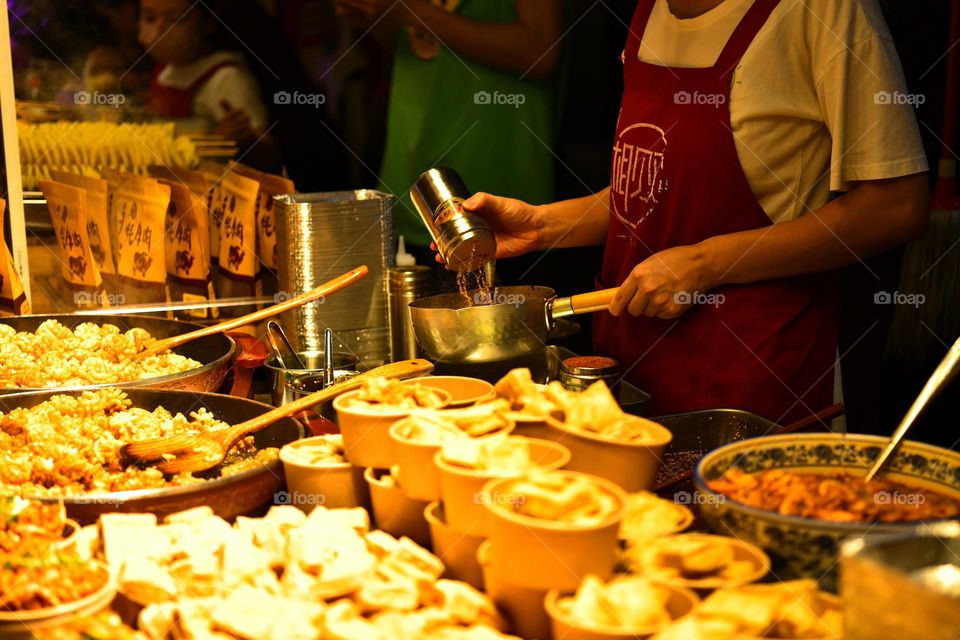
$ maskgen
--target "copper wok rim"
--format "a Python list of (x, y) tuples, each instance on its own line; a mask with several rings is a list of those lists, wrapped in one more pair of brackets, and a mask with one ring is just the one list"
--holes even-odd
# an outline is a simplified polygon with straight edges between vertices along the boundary
[[(158, 498), (172, 498), (183, 495), (191, 495), (201, 491), (215, 490), (240, 483), (254, 476), (268, 472), (278, 476), (282, 471), (283, 467), (279, 457), (267, 463), (241, 472), (184, 485), (161, 488), (134, 489), (112, 492), (88, 493), (66, 496), (48, 496), (25, 493), (15, 494), (24, 499), (47, 503), (62, 503), (67, 506), (72, 505), (117, 505), (141, 499)], [(195, 396), (205, 406), (204, 399), (211, 397), (224, 402), (233, 402), (261, 407), (265, 413), (275, 407), (255, 400), (208, 392), (200, 392), (178, 389), (155, 389), (147, 387), (136, 387), (130, 390), (163, 394)], [(306, 433), (302, 423), (290, 417), (297, 427), (296, 437), (293, 441), (302, 439)], [(26, 395), (34, 396), (57, 395), (59, 389), (46, 389)], [(72, 389), (70, 393), (77, 394), (87, 389)], [(7, 397), (0, 397), (0, 402), (6, 401)], [(221, 416), (214, 416), (218, 419), (222, 420)]]
[[(185, 382), (194, 377), (201, 377), (218, 369), (228, 367), (238, 355), (238, 344), (226, 333), (215, 334), (226, 340), (228, 347), (224, 353), (209, 362), (202, 362), (200, 366), (180, 372), (130, 381), (67, 386), (23, 387), (0, 388), (0, 397), (14, 397), (41, 392), (58, 391), (69, 392), (100, 389), (114, 387), (120, 388), (157, 387), (171, 383)], [(176, 320), (160, 316), (144, 315), (110, 314), (106, 313), (93, 315), (59, 314), (31, 314), (16, 316), (0, 317), (0, 324), (13, 324), (19, 320), (39, 320), (39, 324), (47, 320), (56, 320), (62, 324), (64, 319), (101, 325), (107, 323), (121, 326), (126, 325), (130, 328), (141, 327), (137, 323), (128, 321), (140, 318), (182, 326), (184, 334), (204, 327), (199, 324), (187, 321)], [(208, 340), (214, 336), (207, 336), (198, 340)]]

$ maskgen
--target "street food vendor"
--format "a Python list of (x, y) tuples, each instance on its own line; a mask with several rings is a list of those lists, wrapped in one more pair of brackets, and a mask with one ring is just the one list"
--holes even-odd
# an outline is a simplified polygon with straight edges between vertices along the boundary
[(627, 378), (650, 393), (655, 414), (723, 407), (749, 410), (781, 423), (815, 412), (831, 404), (837, 349), (836, 270), (922, 235), (928, 219), (928, 170), (913, 109), (917, 101), (908, 93), (899, 61), (876, 0), (638, 0), (622, 56), (625, 88), (613, 146), (610, 187), (591, 196), (538, 206), (480, 192), (463, 205), (483, 215), (497, 234), (499, 258), (552, 248), (604, 244), (605, 251), (597, 287), (620, 287), (608, 311), (594, 317), (595, 351), (618, 358)]

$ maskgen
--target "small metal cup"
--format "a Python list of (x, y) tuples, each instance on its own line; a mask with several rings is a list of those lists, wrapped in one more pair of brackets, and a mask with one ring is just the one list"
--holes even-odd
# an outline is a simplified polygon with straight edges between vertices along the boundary
[[(294, 417), (301, 421), (316, 435), (339, 432), (336, 422), (336, 411), (333, 406), (332, 399), (301, 412)], [(326, 377), (323, 372), (296, 376), (287, 382), (286, 387), (292, 399), (297, 399), (324, 389)], [(333, 385), (358, 375), (357, 370), (334, 369)]]
[[(323, 375), (324, 367), (324, 352), (319, 350), (296, 352), (306, 367), (305, 369), (285, 369), (276, 357), (272, 357), (265, 361), (264, 366), (271, 370), (273, 375), (273, 383), (271, 399), (274, 406), (283, 406), (298, 397), (290, 390), (289, 385), (293, 380), (306, 375), (316, 374)], [(358, 357), (348, 352), (338, 352), (334, 351), (333, 356), (334, 377), (337, 378), (337, 371), (354, 371), (358, 364)]]

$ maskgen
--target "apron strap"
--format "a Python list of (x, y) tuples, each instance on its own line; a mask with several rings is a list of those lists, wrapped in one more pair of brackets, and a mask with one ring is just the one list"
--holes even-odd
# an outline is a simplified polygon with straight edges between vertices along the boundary
[(624, 53), (625, 59), (633, 61), (638, 59), (640, 45), (650, 16), (655, 5), (656, 0), (639, 0), (636, 7), (628, 32)]
[(723, 75), (730, 75), (754, 39), (778, 4), (780, 0), (756, 0), (744, 16), (727, 42), (716, 62), (715, 68), (720, 70)]

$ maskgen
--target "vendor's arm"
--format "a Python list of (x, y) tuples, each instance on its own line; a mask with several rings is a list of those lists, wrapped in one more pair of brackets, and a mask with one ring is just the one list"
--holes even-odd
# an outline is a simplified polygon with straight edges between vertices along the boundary
[(495, 233), (497, 241), (497, 258), (518, 256), (532, 251), (581, 246), (602, 245), (606, 237), (609, 221), (609, 187), (598, 192), (584, 197), (537, 206), (515, 199), (496, 196), (480, 192), (463, 202), (464, 209), (481, 214)]
[(859, 183), (853, 190), (812, 213), (791, 221), (761, 229), (714, 237), (702, 243), (707, 260), (706, 272), (713, 285), (751, 282), (833, 269), (863, 260), (916, 238), (924, 233), (929, 217), (929, 183), (927, 174), (917, 174), (900, 178)]
[(475, 21), (447, 11), (434, 5), (428, 0), (406, 0), (394, 3), (390, 0), (336, 0), (337, 9), (344, 15), (365, 15), (373, 19), (383, 11), (390, 11), (387, 17), (390, 21), (405, 27), (411, 27), (431, 33), (454, 52), (481, 64), (506, 72), (537, 79), (546, 77), (551, 74), (558, 60), (562, 17), (561, 3), (556, 0), (517, 0), (515, 4), (516, 21), (507, 23)]
[(679, 302), (690, 299), (689, 293), (706, 291), (723, 284), (747, 283), (830, 270), (859, 261), (918, 237), (925, 230), (929, 215), (929, 181), (926, 173), (892, 179), (860, 182), (849, 192), (818, 209), (795, 220), (761, 228), (713, 237), (694, 245), (676, 247), (657, 253), (635, 267), (611, 304), (610, 311), (616, 315), (626, 311), (634, 315), (668, 318), (679, 316), (690, 306)]

